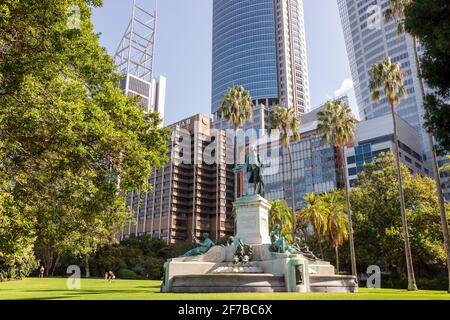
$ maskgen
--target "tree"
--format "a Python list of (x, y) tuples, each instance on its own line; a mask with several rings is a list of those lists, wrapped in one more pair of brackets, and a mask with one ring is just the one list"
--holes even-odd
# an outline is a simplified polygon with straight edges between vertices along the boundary
[[(291, 207), (292, 212), (296, 212), (295, 187), (293, 173), (292, 154), (290, 145), (291, 139), (294, 141), (300, 141), (300, 121), (292, 108), (287, 109), (279, 107), (275, 107), (270, 115), (269, 120), (269, 125), (272, 130), (278, 130), (281, 132), (280, 137), (280, 141), (283, 146), (286, 147), (288, 153), (289, 161), (291, 189), (291, 194), (292, 198)], [(295, 214), (292, 214), (292, 236), (294, 240), (296, 235), (296, 230)]]
[(353, 142), (355, 134), (355, 127), (357, 120), (352, 114), (351, 108), (341, 99), (327, 103), (325, 105), (324, 110), (318, 113), (318, 131), (322, 133), (324, 143), (328, 143), (332, 142), (338, 151), (338, 163), (340, 180), (344, 187), (346, 202), (346, 208), (349, 226), (348, 226), (350, 249), (352, 272), (352, 276), (357, 276), (356, 259), (353, 235), (352, 216), (349, 195), (349, 190), (347, 182), (345, 152), (344, 148)]
[[(233, 87), (229, 88), (228, 92), (224, 94), (218, 113), (218, 114), (222, 116), (230, 123), (234, 126), (234, 155), (235, 165), (238, 164), (238, 129), (243, 126), (246, 121), (251, 119), (252, 115), (253, 102), (250, 94), (241, 84)], [(235, 195), (235, 200), (237, 199), (238, 189), (237, 185), (238, 175), (239, 174), (235, 173), (234, 185)]]
[[(386, 262), (388, 269), (396, 274), (407, 275), (404, 257), (405, 253), (402, 218), (397, 214), (400, 207), (398, 196), (396, 163), (393, 154), (389, 152), (374, 159), (372, 163), (365, 164), (363, 172), (359, 174), (354, 187), (351, 191), (351, 198), (354, 215), (355, 240), (365, 244), (356, 248), (360, 264), (364, 266), (378, 264), (380, 260)], [(445, 271), (445, 264), (446, 258), (441, 229), (438, 200), (435, 193), (434, 181), (430, 178), (410, 174), (408, 168), (402, 164), (401, 169), (403, 178), (406, 207), (410, 229), (411, 248), (414, 252), (413, 263), (418, 275), (435, 277)]]
[[(140, 189), (149, 190), (148, 178), (155, 168), (162, 167), (168, 160), (166, 143), (170, 137), (167, 129), (158, 128), (161, 120), (158, 114), (153, 113), (146, 115), (138, 100), (124, 95), (118, 86), (121, 76), (116, 74), (113, 61), (101, 46), (90, 21), (91, 11), (89, 5), (100, 5), (102, 1), (6, 1), (1, 6), (2, 13), (0, 41), (0, 144), (1, 182), (14, 182), (9, 191), (0, 184), (0, 193), (9, 192), (14, 202), (14, 207), (29, 214), (29, 222), (36, 237), (35, 247), (49, 272), (60, 256), (67, 253), (86, 256), (103, 243), (130, 218), (125, 206), (125, 198), (129, 190)], [(70, 29), (67, 22), (69, 18), (69, 5), (77, 5), (81, 12), (80, 29)]]
[[(445, 244), (447, 253), (447, 264), (449, 284), (448, 292), (450, 293), (450, 235), (447, 220), (447, 215), (445, 209), (445, 204), (436, 153), (437, 149), (434, 143), (432, 132), (438, 133), (441, 140), (445, 136), (450, 137), (449, 130), (449, 122), (442, 112), (443, 107), (448, 109), (449, 105), (442, 99), (433, 94), (425, 96), (425, 87), (421, 75), (421, 67), (418, 49), (418, 35), (410, 32), (410, 34), (413, 39), (416, 64), (418, 67), (418, 73), (421, 92), (423, 98), (426, 111), (426, 125), (428, 129), (428, 140), (431, 152), (431, 160), (435, 179), (437, 194), (439, 200), (441, 217)], [(388, 21), (394, 18), (400, 20), (398, 32), (401, 33), (405, 30), (406, 14), (410, 8), (416, 6), (415, 1), (411, 0), (390, 0), (390, 7), (386, 12), (386, 17)], [(430, 20), (429, 14), (430, 9), (427, 3), (426, 16), (428, 20), (428, 24), (432, 23), (434, 25), (436, 21)], [(448, 96), (450, 86), (447, 86), (447, 90), (441, 90), (441, 96)], [(445, 26), (450, 27), (447, 15), (445, 21)], [(438, 119), (433, 119), (437, 114), (445, 117)], [(443, 127), (445, 132), (440, 132)], [(450, 35), (450, 32), (447, 31), (447, 35)], [(443, 9), (439, 8), (440, 12)], [(410, 22), (409, 27), (412, 27)], [(448, 12), (450, 15), (450, 8)], [(448, 57), (448, 50), (446, 54)]]
[[(38, 265), (33, 253), (34, 247), (35, 234), (33, 228), (32, 220), (29, 215), (28, 210), (21, 210), (17, 207), (11, 194), (0, 191), (0, 282), (5, 280), (14, 279), (20, 279), (30, 274)], [(4, 189), (8, 188), (4, 185)]]
[(410, 5), (405, 8), (405, 30), (416, 38), (420, 40), (423, 50), (420, 63), (420, 74), (427, 84), (433, 90), (433, 94), (428, 94), (425, 100), (426, 117), (426, 125), (444, 151), (450, 151), (450, 124), (448, 115), (450, 92), (450, 80), (448, 75), (450, 74), (450, 32), (449, 23), (450, 7), (447, 0), (413, 0)]
[(322, 201), (326, 216), (326, 222), (325, 237), (331, 246), (334, 248), (336, 256), (336, 267), (338, 273), (340, 269), (339, 262), (339, 248), (348, 238), (348, 225), (347, 216), (345, 212), (345, 202), (341, 192), (335, 190), (333, 192), (327, 193), (322, 196)]
[(272, 231), (274, 225), (279, 224), (282, 228), (282, 234), (285, 238), (288, 243), (292, 243), (294, 239), (292, 238), (292, 234), (285, 231), (292, 228), (291, 222), (292, 224), (292, 212), (285, 200), (281, 199), (283, 200), (270, 201), (271, 208), (269, 212), (269, 227)]
[(322, 197), (314, 193), (305, 196), (304, 199), (306, 203), (306, 207), (301, 209), (296, 213), (300, 222), (306, 225), (310, 225), (313, 227), (314, 231), (319, 247), (321, 254), (321, 258), (324, 258), (324, 255), (322, 245), (322, 241), (325, 233), (327, 229), (327, 217), (322, 199)]
[(396, 159), (398, 182), (399, 193), (401, 208), (401, 212), (403, 224), (403, 230), (405, 246), (405, 252), (408, 274), (408, 290), (413, 291), (417, 290), (412, 260), (407, 219), (402, 181), (402, 176), (400, 168), (399, 148), (396, 116), (394, 108), (400, 103), (400, 99), (407, 94), (404, 84), (404, 76), (399, 64), (397, 63), (392, 63), (390, 58), (386, 58), (384, 61), (373, 65), (369, 73), (370, 77), (370, 88), (372, 95), (372, 99), (378, 101), (383, 93), (390, 104), (393, 124), (394, 152)]

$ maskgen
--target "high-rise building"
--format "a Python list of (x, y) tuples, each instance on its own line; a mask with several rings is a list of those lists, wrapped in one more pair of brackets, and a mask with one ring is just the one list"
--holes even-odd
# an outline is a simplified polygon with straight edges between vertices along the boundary
[[(401, 100), (400, 105), (396, 107), (396, 113), (411, 125), (416, 128), (419, 134), (426, 161), (430, 160), (430, 148), (424, 126), (424, 104), (418, 76), (418, 67), (415, 60), (414, 41), (408, 34), (397, 34), (398, 21), (386, 22), (384, 18), (384, 13), (390, 6), (390, 0), (337, 0), (345, 38), (359, 111), (361, 120), (367, 120), (386, 115), (391, 111), (386, 98), (376, 102), (371, 99), (369, 84), (370, 80), (369, 71), (372, 65), (390, 57), (393, 62), (399, 63), (405, 74), (405, 84), (408, 96)], [(428, 162), (426, 167), (431, 168)]]
[(213, 0), (213, 7), (212, 97), (212, 113), (216, 112), (220, 105), (221, 99), (230, 86), (243, 85), (250, 93), (255, 101), (255, 105), (262, 104), (269, 108), (275, 105), (294, 109), (298, 115), (308, 112), (310, 106), (303, 10), (303, 0)]
[(141, 98), (141, 103), (146, 113), (151, 112), (159, 112), (161, 118), (164, 119), (166, 84), (166, 78), (162, 76), (157, 77), (153, 77), (153, 66), (155, 42), (155, 38), (157, 15), (156, 8), (154, 12), (147, 8), (147, 3), (141, 1), (133, 0), (132, 15), (128, 26), (122, 38), (115, 55), (114, 59), (117, 66), (118, 70), (123, 76), (121, 83), (121, 87), (124, 93), (130, 96)]
[[(301, 137), (300, 141), (291, 141), (292, 163), (294, 181), (296, 204), (296, 210), (301, 208), (304, 204), (304, 196), (313, 192), (318, 193), (325, 193), (343, 185), (345, 182), (339, 180), (337, 156), (336, 151), (332, 143), (323, 143), (323, 135), (318, 130), (318, 113), (323, 110), (323, 106), (302, 115), (301, 120), (302, 125), (300, 129)], [(285, 147), (277, 146), (275, 152), (279, 153), (280, 158), (278, 170), (264, 169), (265, 181), (265, 197), (270, 200), (285, 199), (290, 206), (292, 199), (290, 176), (289, 156)], [(260, 149), (266, 148), (268, 146), (262, 145)], [(266, 161), (263, 156), (263, 162), (268, 162)], [(271, 154), (275, 151), (272, 149)]]
[[(374, 158), (380, 155), (381, 153), (394, 152), (394, 147), (393, 124), (391, 114), (360, 122), (356, 126), (355, 133), (354, 146), (345, 149), (347, 172), (347, 183), (351, 188), (356, 180), (358, 174), (364, 170), (364, 164), (372, 162)], [(423, 152), (420, 137), (416, 129), (410, 125), (404, 120), (397, 116), (397, 129), (399, 144), (399, 151), (400, 161), (407, 166), (411, 174), (418, 174), (422, 176), (430, 175), (424, 164)]]
[[(192, 241), (193, 233), (198, 239), (203, 232), (208, 232), (214, 241), (224, 236), (233, 234), (234, 228), (232, 216), (232, 203), (234, 199), (233, 183), (234, 179), (231, 166), (227, 164), (227, 150), (232, 143), (227, 139), (225, 131), (212, 129), (212, 118), (198, 114), (169, 126), (173, 131), (172, 140), (167, 144), (170, 150), (168, 154), (170, 161), (164, 168), (155, 170), (148, 182), (154, 187), (154, 191), (150, 193), (138, 191), (132, 191), (127, 201), (127, 206), (133, 214), (135, 221), (129, 223), (118, 237), (125, 238), (133, 234), (137, 235), (148, 234), (153, 237), (162, 239), (170, 243)], [(203, 156), (208, 153), (214, 158), (209, 160)]]

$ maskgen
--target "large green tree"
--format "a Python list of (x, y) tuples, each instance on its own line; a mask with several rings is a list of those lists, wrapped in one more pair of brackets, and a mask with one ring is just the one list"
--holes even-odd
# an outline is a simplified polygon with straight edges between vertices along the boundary
[(404, 22), (406, 31), (418, 39), (423, 48), (423, 52), (420, 63), (421, 70), (420, 75), (434, 92), (434, 94), (428, 94), (425, 100), (426, 115), (426, 125), (444, 151), (450, 152), (450, 120), (448, 116), (450, 92), (450, 47), (450, 24), (449, 20), (450, 12), (450, 3), (446, 0), (411, 0), (409, 5), (405, 8), (404, 12), (405, 18)]
[(325, 238), (332, 247), (334, 248), (336, 257), (336, 268), (338, 272), (340, 271), (339, 256), (339, 248), (349, 237), (347, 215), (345, 205), (345, 200), (341, 191), (337, 190), (332, 191), (321, 196), (323, 205), (326, 215), (326, 227), (324, 231)]
[[(241, 84), (228, 89), (228, 91), (223, 95), (220, 107), (218, 113), (234, 126), (234, 162), (237, 166), (239, 161), (238, 148), (238, 131), (246, 122), (252, 118), (253, 101), (249, 92)], [(238, 196), (238, 175), (236, 171), (234, 178), (234, 184), (235, 202)]]
[[(322, 196), (315, 193), (312, 193), (305, 196), (304, 195), (304, 199), (306, 206), (298, 211), (296, 213), (298, 217), (298, 221), (305, 229), (309, 226), (312, 226), (320, 252), (322, 260), (324, 258), (324, 254), (322, 246), (322, 242), (324, 238), (325, 231), (327, 230), (327, 216), (324, 203), (323, 202)], [(305, 235), (308, 232), (306, 230)]]
[(318, 113), (318, 131), (322, 133), (324, 143), (332, 143), (338, 151), (338, 161), (339, 175), (341, 183), (345, 192), (347, 217), (348, 217), (348, 228), (352, 270), (352, 275), (357, 276), (356, 260), (353, 233), (351, 208), (349, 196), (349, 187), (347, 183), (347, 178), (345, 152), (345, 147), (353, 143), (355, 132), (355, 128), (357, 120), (353, 115), (351, 109), (341, 98), (335, 101), (330, 101), (325, 104), (323, 111)]
[[(127, 192), (134, 189), (149, 189), (148, 179), (154, 168), (163, 166), (168, 159), (166, 142), (170, 136), (166, 129), (158, 128), (161, 121), (158, 114), (145, 114), (138, 101), (123, 95), (119, 87), (120, 76), (115, 73), (114, 63), (100, 43), (91, 22), (91, 5), (101, 5), (101, 1), (8, 0), (0, 6), (0, 106), (0, 153), (2, 192), (9, 192), (14, 202), (14, 208), (27, 213), (27, 224), (31, 225), (36, 238), (36, 248), (48, 271), (60, 255), (69, 253), (76, 256), (86, 256), (102, 244), (109, 241), (109, 236), (130, 218), (124, 203)], [(80, 8), (79, 29), (68, 21), (77, 22), (69, 8), (74, 5)], [(5, 182), (13, 182), (9, 191), (2, 188)]]
[(417, 288), (412, 261), (412, 257), (410, 245), (409, 234), (403, 187), (402, 175), (400, 167), (399, 147), (397, 125), (397, 118), (395, 111), (395, 107), (399, 105), (402, 98), (408, 95), (404, 86), (404, 75), (398, 63), (392, 63), (391, 58), (387, 58), (383, 61), (372, 65), (369, 73), (370, 77), (370, 89), (373, 100), (378, 101), (384, 96), (387, 100), (390, 106), (393, 124), (394, 152), (396, 160), (397, 172), (399, 196), (401, 205), (400, 208), (403, 224), (403, 231), (405, 247), (405, 256), (407, 264), (408, 276), (408, 290), (416, 292)]
[(276, 224), (282, 226), (282, 234), (285, 238), (288, 243), (292, 243), (294, 239), (292, 237), (292, 233), (286, 231), (292, 229), (292, 212), (284, 199), (274, 201), (270, 201), (271, 207), (269, 211), (269, 228), (271, 231)]
[[(291, 145), (290, 146), (291, 141), (300, 141), (300, 120), (292, 108), (288, 109), (276, 106), (269, 116), (269, 125), (272, 130), (279, 130), (280, 134), (280, 142), (287, 150), (289, 162), (289, 166), (291, 190), (291, 209), (294, 213), (296, 209), (296, 199), (294, 178), (293, 171), (293, 163)], [(292, 214), (292, 238), (296, 239), (296, 229), (295, 214)]]
[[(392, 153), (382, 154), (371, 163), (365, 165), (364, 171), (359, 174), (355, 186), (351, 191), (351, 201), (354, 214), (355, 240), (364, 244), (356, 248), (360, 264), (366, 266), (377, 264), (381, 261), (385, 262), (390, 270), (402, 275), (407, 276), (405, 260), (402, 219), (398, 214), (400, 207), (398, 199), (397, 178), (395, 158)], [(435, 184), (431, 178), (410, 174), (408, 168), (401, 164), (405, 197), (405, 202), (410, 231), (411, 249), (414, 253), (413, 258), (414, 266), (420, 276), (434, 276), (445, 271), (446, 259), (442, 236), (438, 200), (435, 193)]]
[[(449, 96), (450, 90), (447, 73), (444, 75), (444, 82), (438, 80), (439, 85), (436, 86), (436, 80), (443, 75), (438, 73), (436, 78), (435, 73), (426, 75), (429, 71), (430, 65), (436, 66), (445, 63), (445, 59), (437, 54), (442, 48), (436, 48), (447, 42), (447, 49), (450, 49), (450, 43), (448, 39), (450, 35), (450, 24), (448, 20), (449, 9), (444, 7), (438, 7), (434, 6), (431, 11), (434, 15), (433, 20), (430, 16), (430, 10), (428, 1), (426, 7), (418, 1), (412, 0), (390, 0), (390, 6), (386, 13), (387, 20), (395, 19), (399, 20), (399, 33), (405, 30), (406, 19), (410, 27), (406, 30), (412, 37), (414, 44), (414, 54), (418, 68), (419, 83), (426, 110), (425, 117), (428, 130), (428, 142), (430, 146), (431, 154), (431, 161), (436, 184), (436, 190), (439, 201), (439, 207), (441, 215), (442, 227), (447, 254), (447, 266), (449, 282), (449, 286), (448, 290), (450, 293), (450, 237), (444, 198), (442, 188), (437, 158), (437, 151), (440, 147), (435, 145), (432, 133), (437, 134), (438, 138), (442, 142), (449, 140), (450, 118), (447, 116), (450, 106), (447, 101)], [(430, 55), (425, 54), (422, 62), (419, 55), (418, 44), (422, 37), (427, 45), (425, 50), (429, 52), (427, 48), (431, 48), (437, 58), (430, 60)], [(439, 89), (433, 94), (426, 95), (423, 75), (425, 74), (427, 78), (432, 77), (434, 82), (431, 86)], [(414, 27), (419, 28), (419, 32), (412, 31), (411, 26), (411, 12), (421, 22), (425, 22), (427, 27), (423, 28), (423, 25), (412, 24)], [(450, 56), (446, 50), (447, 62), (450, 62)], [(441, 39), (443, 33), (445, 37)], [(441, 11), (446, 11), (447, 15), (446, 14)], [(425, 69), (422, 68), (424, 63)]]

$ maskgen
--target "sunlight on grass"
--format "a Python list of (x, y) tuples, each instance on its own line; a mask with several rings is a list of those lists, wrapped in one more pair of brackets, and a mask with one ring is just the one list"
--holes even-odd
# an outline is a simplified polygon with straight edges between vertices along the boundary
[(66, 278), (52, 278), (46, 279), (28, 278), (20, 281), (6, 282), (0, 283), (0, 300), (31, 299), (64, 299), (87, 300), (450, 300), (450, 294), (443, 291), (427, 291), (409, 292), (405, 290), (383, 289), (369, 289), (361, 288), (359, 293), (355, 294), (295, 294), (289, 293), (257, 294), (253, 293), (249, 294), (242, 293), (230, 294), (164, 294), (159, 292), (161, 281), (137, 280), (116, 280), (110, 283), (102, 279), (81, 279), (81, 290), (67, 290)]

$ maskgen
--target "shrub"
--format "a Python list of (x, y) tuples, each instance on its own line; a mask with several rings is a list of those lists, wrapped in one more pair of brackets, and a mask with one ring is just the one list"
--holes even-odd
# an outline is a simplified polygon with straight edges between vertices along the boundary
[(121, 279), (135, 280), (142, 279), (142, 277), (137, 274), (133, 271), (129, 269), (120, 269), (118, 272), (117, 277)]

